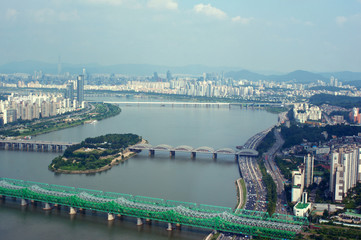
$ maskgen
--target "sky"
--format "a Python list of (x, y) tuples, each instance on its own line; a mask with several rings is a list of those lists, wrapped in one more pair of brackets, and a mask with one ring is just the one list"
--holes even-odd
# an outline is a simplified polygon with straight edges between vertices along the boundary
[(127, 64), (149, 64), (171, 66), (182, 66), (194, 64), (222, 67), (234, 67), (256, 71), (288, 72), (300, 69), (311, 71), (361, 71), (361, 0), (211, 0), (205, 1), (195, 0), (35, 0), (0, 0), (0, 64), (17, 61), (34, 60), (57, 64), (59, 55), (63, 63), (85, 64), (96, 63), (104, 65)]

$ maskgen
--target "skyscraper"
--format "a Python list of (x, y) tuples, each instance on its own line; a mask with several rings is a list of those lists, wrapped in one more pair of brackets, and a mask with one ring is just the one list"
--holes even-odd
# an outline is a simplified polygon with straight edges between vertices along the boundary
[(65, 97), (66, 98), (71, 100), (71, 102), (74, 98), (74, 82), (72, 81), (68, 81), (66, 88)]
[(308, 155), (304, 157), (304, 163), (305, 169), (304, 167), (305, 172), (304, 179), (305, 187), (309, 187), (313, 182), (313, 178), (314, 162), (314, 156), (311, 156), (309, 153)]
[(61, 57), (59, 55), (58, 58), (58, 64), (57, 69), (58, 67), (57, 71), (58, 69), (58, 75), (60, 75), (62, 71)]
[(79, 104), (80, 106), (84, 100), (84, 75), (79, 75), (77, 78), (77, 100)]
[(166, 74), (167, 79), (169, 82), (172, 78), (172, 75), (170, 71), (168, 70)]

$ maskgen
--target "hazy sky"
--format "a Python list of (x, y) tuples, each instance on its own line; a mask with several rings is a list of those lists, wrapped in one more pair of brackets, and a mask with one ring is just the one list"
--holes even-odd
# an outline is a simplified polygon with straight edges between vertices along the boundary
[(33, 60), (56, 63), (60, 54), (63, 63), (97, 63), (105, 65), (128, 63), (134, 63), (179, 66), (191, 64), (201, 64), (211, 66), (228, 66), (254, 70), (266, 70), (286, 72), (298, 69), (314, 71), (337, 71), (342, 70), (361, 71), (361, 0), (221, 0), (215, 1), (163, 0), (0, 0), (0, 64), (16, 61)]

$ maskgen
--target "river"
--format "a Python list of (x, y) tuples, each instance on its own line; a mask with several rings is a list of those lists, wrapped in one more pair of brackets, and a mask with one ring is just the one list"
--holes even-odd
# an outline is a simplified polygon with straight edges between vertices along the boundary
[[(147, 152), (143, 152), (121, 164), (105, 172), (89, 175), (77, 175), (55, 174), (46, 168), (57, 153), (21, 152), (2, 150), (0, 154), (0, 176), (5, 177), (46, 183), (108, 191), (220, 206), (235, 207), (237, 199), (234, 181), (239, 177), (238, 168), (234, 161), (234, 156), (225, 156), (219, 155), (216, 161), (212, 160), (212, 155), (198, 154), (195, 160), (190, 159), (190, 154), (185, 154), (176, 153), (175, 159), (169, 159), (169, 152), (156, 152), (153, 158), (149, 157)], [(234, 149), (238, 145), (243, 145), (249, 137), (275, 124), (278, 116), (261, 110), (243, 109), (236, 107), (229, 107), (160, 106), (156, 105), (148, 106), (133, 104), (121, 105), (122, 112), (117, 116), (97, 122), (34, 137), (37, 140), (42, 140), (72, 142), (78, 142), (87, 137), (92, 137), (109, 133), (134, 133), (140, 135), (152, 145), (167, 144), (172, 146), (187, 145), (194, 147), (207, 146), (217, 149), (226, 147)], [(1, 239), (18, 239), (24, 236), (28, 239), (73, 239), (77, 238), (88, 239), (202, 239), (208, 231), (204, 231), (193, 228), (185, 228), (168, 232), (163, 224), (155, 222), (152, 226), (144, 225), (140, 228), (135, 225), (136, 219), (132, 218), (126, 218), (111, 223), (107, 222), (105, 215), (90, 216), (78, 214), (73, 219), (64, 211), (43, 212), (40, 207), (35, 208), (30, 206), (24, 209), (10, 199), (0, 204), (0, 233)]]

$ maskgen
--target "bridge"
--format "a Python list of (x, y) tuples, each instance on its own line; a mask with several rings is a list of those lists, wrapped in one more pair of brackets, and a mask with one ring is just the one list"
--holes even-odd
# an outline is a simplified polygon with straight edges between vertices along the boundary
[(16, 150), (23, 151), (59, 151), (59, 152), (63, 151), (68, 147), (77, 144), (77, 143), (56, 142), (46, 141), (21, 140), (0, 140), (0, 149)]
[(156, 150), (157, 151), (169, 151), (170, 157), (174, 157), (176, 152), (182, 152), (191, 153), (191, 158), (193, 159), (195, 158), (197, 153), (205, 153), (212, 154), (214, 160), (218, 158), (216, 157), (220, 154), (229, 155), (233, 155), (235, 156), (235, 160), (237, 161), (239, 156), (258, 156), (258, 152), (256, 150), (252, 149), (243, 149), (239, 151), (236, 151), (232, 149), (228, 148), (223, 148), (216, 150), (210, 147), (204, 146), (196, 148), (190, 147), (192, 146), (183, 145), (175, 147), (166, 144), (162, 144), (155, 146), (153, 146), (149, 144), (137, 144), (129, 148), (130, 151), (139, 152), (143, 150), (148, 150), (150, 156), (154, 156)]
[(261, 103), (263, 102), (255, 103), (236, 103), (214, 102), (182, 102), (178, 101), (174, 102), (166, 101), (103, 101), (103, 103), (118, 104), (135, 105), (139, 106), (142, 105), (165, 106), (191, 106), (198, 107), (196, 106), (205, 107), (226, 107), (231, 108), (231, 106), (236, 107), (244, 107), (259, 108), (267, 106), (280, 106), (283, 104), (279, 103)]
[(9, 197), (20, 200), (21, 205), (26, 205), (32, 202), (42, 202), (44, 210), (50, 210), (54, 208), (66, 210), (71, 214), (75, 214), (79, 211), (92, 210), (107, 213), (109, 221), (114, 221), (116, 215), (121, 216), (123, 215), (137, 218), (137, 225), (143, 225), (144, 218), (148, 223), (152, 220), (157, 221), (164, 222), (168, 224), (167, 230), (172, 230), (175, 223), (178, 226), (185, 225), (207, 229), (247, 235), (267, 237), (274, 239), (291, 239), (298, 233), (308, 224), (307, 218), (299, 217), (289, 215), (275, 214), (269, 216), (267, 212), (261, 212), (239, 209), (233, 212), (231, 208), (168, 200), (118, 193), (108, 192), (79, 188), (56, 185), (5, 178), (0, 178), (0, 197), (5, 200)]

